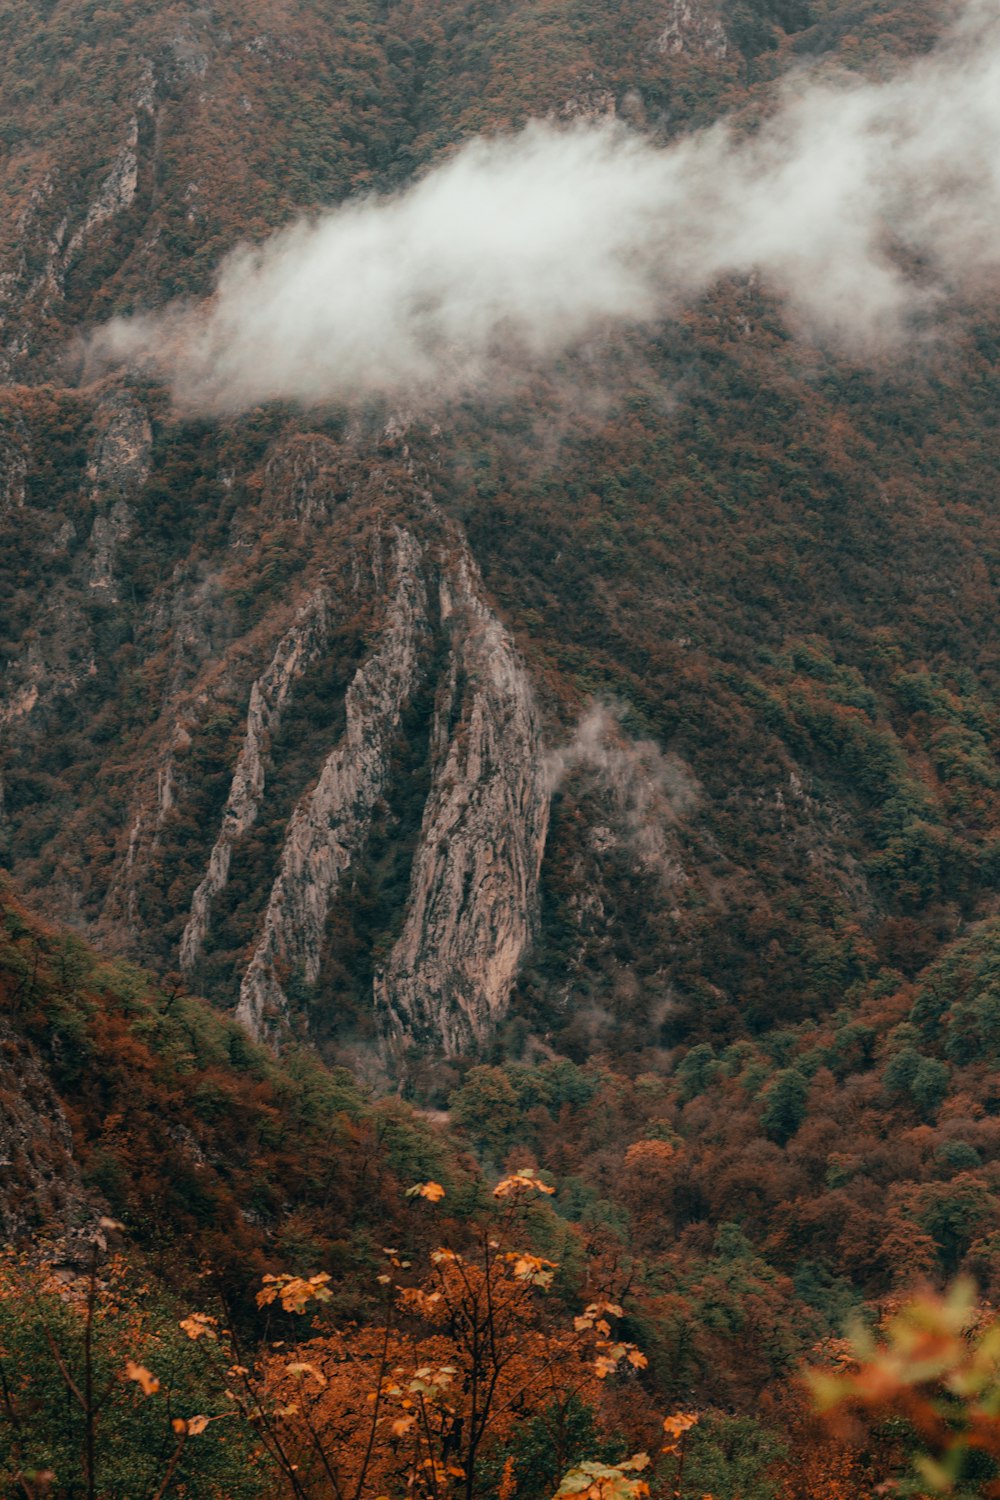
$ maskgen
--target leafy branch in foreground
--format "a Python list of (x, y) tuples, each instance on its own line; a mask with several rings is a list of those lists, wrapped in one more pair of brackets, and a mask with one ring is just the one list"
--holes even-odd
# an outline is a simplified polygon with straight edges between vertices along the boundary
[(865, 1330), (831, 1350), (835, 1365), (811, 1370), (806, 1378), (818, 1408), (847, 1433), (867, 1423), (883, 1488), (900, 1494), (953, 1496), (965, 1500), (975, 1497), (1000, 1497), (1000, 1318), (977, 1307), (972, 1284), (961, 1280), (944, 1296), (926, 1292), (903, 1303), (884, 1321), (877, 1337)]

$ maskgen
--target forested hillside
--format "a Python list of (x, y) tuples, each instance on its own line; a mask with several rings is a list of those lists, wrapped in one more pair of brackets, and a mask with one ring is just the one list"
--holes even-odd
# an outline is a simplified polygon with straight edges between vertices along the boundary
[[(990, 8), (914, 0), (251, 1), (0, 0), (0, 1222), (12, 1248), (0, 1280), (0, 1372), (46, 1367), (49, 1386), (0, 1387), (0, 1483), (29, 1496), (303, 1495), (549, 1498), (574, 1464), (606, 1464), (594, 1496), (732, 1500), (869, 1495), (907, 1463), (916, 1439), (881, 1409), (822, 1428), (796, 1372), (808, 1361), (852, 1367), (840, 1337), (852, 1316), (874, 1326), (916, 1289), (972, 1277), (984, 1310), (999, 1293), (1000, 739), (996, 101), (1000, 49)], [(147, 1419), (163, 1392), (119, 1386), (101, 1443), (146, 1454), (132, 1472), (91, 1451), (97, 1415), (76, 1360), (101, 1312), (105, 1380), (127, 1359), (159, 1380), (158, 1328), (194, 1406)], [(511, 1364), (488, 1422), (463, 1407), (480, 1356), (439, 1313), (465, 1277), (510, 1313)], [(925, 1311), (947, 1374), (965, 1324), (957, 1303)], [(993, 1460), (963, 1454), (950, 1493), (989, 1494)], [(398, 1393), (379, 1394), (397, 1358), (434, 1420)], [(579, 233), (543, 237), (584, 184)], [(953, 1463), (944, 1437), (910, 1407), (935, 1463)], [(31, 1424), (65, 1398), (78, 1413), (64, 1431)], [(621, 1463), (664, 1442), (654, 1479)], [(562, 1359), (580, 1382), (531, 1388)], [(219, 1463), (198, 1489), (197, 1442)]]
[[(8, 865), (29, 898), (116, 949), (175, 968), (222, 1005), (291, 1013), (336, 1048), (367, 1047), (376, 1028), (433, 1051), (454, 1029), (446, 1014), (426, 1015), (421, 986), (444, 987), (465, 1017), (445, 1049), (462, 1053), (512, 1017), (511, 1056), (537, 1039), (562, 1051), (654, 1052), (703, 1036), (727, 1040), (833, 1010), (851, 986), (914, 972), (994, 905), (997, 724), (990, 624), (996, 613), (996, 335), (986, 298), (953, 309), (940, 336), (865, 359), (791, 333), (780, 302), (752, 280), (725, 283), (652, 333), (604, 337), (502, 390), (469, 395), (436, 413), (270, 406), (218, 420), (177, 410), (146, 374), (67, 384), (68, 341), (107, 315), (204, 287), (223, 250), (314, 204), (403, 180), (474, 130), (516, 126), (525, 116), (621, 113), (654, 139), (679, 134), (722, 110), (766, 111), (775, 75), (832, 57), (877, 77), (930, 42), (944, 18), (915, 6), (850, 15), (839, 5), (782, 11), (515, 7), (506, 14), (418, 7), (334, 17), (306, 5), (275, 16), (133, 6), (94, 12), (59, 6), (30, 26), (16, 5), (5, 10), (11, 120), (4, 167), (20, 225), (6, 275), (11, 382), (4, 390), (4, 844)], [(318, 787), (334, 759), (365, 804), (304, 920), (272, 913), (313, 857), (296, 832)], [(387, 686), (375, 640), (392, 638), (393, 545), (385, 527), (402, 525), (413, 542), (412, 648)], [(496, 809), (513, 799), (518, 827), (493, 864), (502, 923), (463, 897)], [(348, 687), (354, 676), (393, 703), (370, 765), (350, 765)], [(458, 766), (465, 737), (485, 712), (508, 781)], [(488, 610), (522, 688), (490, 684), (487, 658), (469, 632)], [(58, 129), (58, 99), (100, 98), (93, 134)], [(447, 837), (455, 775), (479, 810), (457, 852)], [(466, 972), (487, 943), (514, 953), (485, 986)], [(439, 880), (451, 891), (441, 911), (423, 905)], [(467, 623), (446, 615), (458, 586)], [(468, 585), (447, 581), (468, 555)]]

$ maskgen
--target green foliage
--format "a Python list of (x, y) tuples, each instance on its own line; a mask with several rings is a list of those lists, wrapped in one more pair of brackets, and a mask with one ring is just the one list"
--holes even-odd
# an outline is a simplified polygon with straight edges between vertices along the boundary
[(720, 1074), (722, 1069), (711, 1044), (699, 1043), (688, 1050), (677, 1067), (676, 1076), (680, 1085), (682, 1098), (688, 1100), (703, 1092)]
[(478, 1150), (500, 1159), (520, 1118), (516, 1092), (505, 1072), (499, 1068), (477, 1066), (470, 1069), (462, 1088), (451, 1096), (450, 1106), (454, 1120), (469, 1136)]
[[(80, 1495), (87, 1462), (86, 1391), (94, 1392), (93, 1465), (98, 1496), (133, 1497), (155, 1494), (178, 1441), (170, 1426), (172, 1416), (213, 1418), (209, 1430), (186, 1443), (173, 1474), (170, 1493), (205, 1500), (246, 1500), (269, 1493), (270, 1478), (262, 1469), (254, 1435), (236, 1417), (225, 1392), (225, 1376), (208, 1342), (193, 1342), (179, 1326), (183, 1311), (136, 1282), (121, 1262), (101, 1259), (92, 1316), (87, 1315), (88, 1273), (61, 1281), (32, 1264), (9, 1257), (0, 1266), (0, 1371), (4, 1390), (0, 1408), (0, 1482), (6, 1494), (18, 1491), (17, 1473), (52, 1472), (54, 1497)], [(125, 1373), (128, 1359), (159, 1380), (159, 1389), (149, 1396)]]
[(890, 1094), (908, 1094), (923, 1118), (933, 1118), (947, 1094), (951, 1070), (940, 1059), (921, 1055), (912, 1045), (906, 1045), (893, 1053), (886, 1064), (883, 1075), (884, 1086)]
[(508, 1462), (519, 1500), (551, 1500), (565, 1471), (586, 1460), (614, 1465), (626, 1456), (626, 1447), (621, 1438), (610, 1438), (599, 1431), (593, 1410), (578, 1397), (572, 1397), (564, 1404), (552, 1404), (544, 1412), (517, 1426), (512, 1439), (490, 1454), (482, 1466), (481, 1477), (486, 1493), (497, 1493)]
[(781, 1492), (781, 1465), (788, 1455), (787, 1446), (775, 1434), (754, 1417), (710, 1414), (704, 1415), (691, 1433), (684, 1469), (685, 1488), (693, 1495), (710, 1494), (714, 1500), (774, 1500)]
[(797, 1068), (786, 1068), (778, 1072), (763, 1094), (762, 1128), (771, 1139), (783, 1145), (796, 1133), (805, 1117), (809, 1086), (807, 1078)]
[[(290, 1049), (280, 1063), (205, 1003), (176, 989), (165, 992), (137, 968), (99, 962), (73, 938), (62, 938), (29, 919), (7, 889), (0, 885), (0, 996), (13, 1029), (0, 1033), (29, 1080), (45, 1059), (53, 1093), (41, 1097), (26, 1117), (33, 1131), (46, 1119), (42, 1150), (51, 1158), (45, 1174), (72, 1184), (77, 1170), (144, 1250), (162, 1257), (171, 1278), (185, 1286), (203, 1257), (212, 1257), (235, 1309), (244, 1308), (249, 1276), (292, 1217), (302, 1246), (335, 1246), (338, 1259), (353, 1240), (360, 1260), (367, 1255), (366, 1235), (376, 1225), (382, 1239), (398, 1213), (398, 1182), (420, 1177), (462, 1183), (454, 1147), (396, 1099), (375, 1107), (363, 1099), (350, 1073), (326, 1068), (312, 1051)], [(47, 1207), (29, 1157), (20, 1160), (0, 1202), (1, 1223), (20, 1224), (17, 1207), (25, 1195), (37, 1197), (37, 1214), (66, 1215), (65, 1196)], [(55, 1108), (71, 1113), (75, 1130), (71, 1160), (64, 1135), (46, 1121)]]

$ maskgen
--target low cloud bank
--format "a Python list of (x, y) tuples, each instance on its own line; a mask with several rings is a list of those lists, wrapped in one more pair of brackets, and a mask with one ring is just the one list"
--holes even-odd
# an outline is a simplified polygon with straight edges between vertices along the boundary
[(516, 136), (474, 140), (396, 196), (350, 201), (315, 221), (301, 222), (255, 248), (238, 248), (223, 262), (212, 299), (106, 325), (90, 341), (97, 361), (142, 360), (170, 380), (179, 401), (213, 411), (233, 411), (275, 397), (311, 403), (375, 397), (438, 399), (498, 378), (505, 368), (554, 357), (600, 331), (654, 324), (728, 276), (756, 272), (817, 333), (865, 350), (894, 340), (959, 286), (968, 289), (1000, 267), (1000, 16), (995, 5), (983, 0), (934, 52), (882, 83), (792, 77), (770, 119), (754, 135), (740, 135), (727, 122), (662, 149), (619, 124), (532, 125)]

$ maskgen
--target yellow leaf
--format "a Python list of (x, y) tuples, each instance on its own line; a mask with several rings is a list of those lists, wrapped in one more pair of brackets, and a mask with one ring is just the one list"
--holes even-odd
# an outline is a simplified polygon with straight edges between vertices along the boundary
[(209, 1418), (203, 1415), (197, 1415), (188, 1419), (187, 1424), (187, 1431), (189, 1436), (194, 1436), (199, 1435), (205, 1431), (209, 1424)]
[(136, 1383), (141, 1387), (143, 1394), (147, 1397), (159, 1391), (160, 1387), (160, 1380), (153, 1376), (147, 1368), (128, 1359), (125, 1366), (125, 1375), (127, 1379)]
[(676, 1413), (664, 1419), (663, 1428), (664, 1432), (672, 1437), (678, 1437), (682, 1435), (699, 1422), (699, 1415), (695, 1413)]
[(307, 1279), (293, 1276), (286, 1273), (277, 1276), (268, 1274), (262, 1277), (263, 1289), (257, 1293), (256, 1301), (260, 1308), (280, 1299), (283, 1310), (303, 1314), (309, 1301), (328, 1301), (332, 1295), (326, 1285), (330, 1280), (329, 1273), (319, 1273)]
[(200, 1313), (194, 1313), (180, 1321), (180, 1326), (189, 1338), (195, 1341), (203, 1337), (213, 1340), (217, 1339), (216, 1325), (218, 1321), (213, 1317)]
[(285, 1366), (289, 1374), (300, 1376), (307, 1374), (312, 1376), (320, 1387), (325, 1388), (328, 1382), (324, 1374), (313, 1364), (302, 1362), (296, 1362)]
[(442, 1185), (434, 1181), (429, 1181), (424, 1183), (419, 1183), (407, 1190), (406, 1197), (421, 1197), (431, 1202), (438, 1202), (445, 1197), (445, 1191)]
[(518, 1192), (530, 1190), (538, 1191), (550, 1195), (554, 1194), (555, 1189), (547, 1185), (538, 1178), (534, 1170), (530, 1168), (523, 1168), (499, 1182), (493, 1191), (493, 1196), (499, 1199), (507, 1197)]

